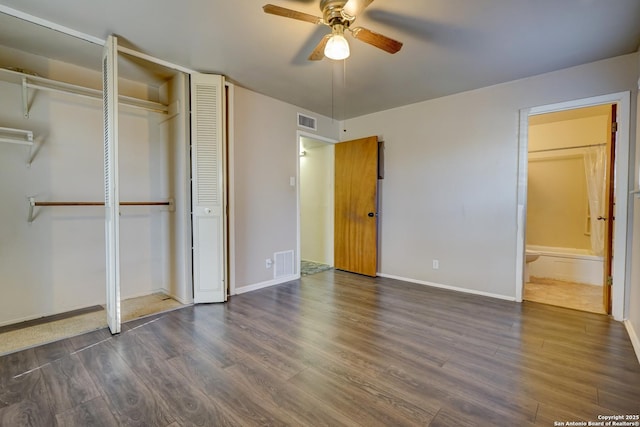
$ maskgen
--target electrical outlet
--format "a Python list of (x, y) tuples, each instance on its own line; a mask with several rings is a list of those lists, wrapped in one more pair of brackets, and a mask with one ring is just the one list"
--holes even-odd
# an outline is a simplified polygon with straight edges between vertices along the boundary
[(433, 260), (432, 261), (432, 268), (435, 270), (439, 269), (439, 260), (435, 259)]
[(265, 266), (268, 270), (269, 269), (272, 267), (273, 263), (273, 261), (269, 258), (268, 257), (265, 261)]

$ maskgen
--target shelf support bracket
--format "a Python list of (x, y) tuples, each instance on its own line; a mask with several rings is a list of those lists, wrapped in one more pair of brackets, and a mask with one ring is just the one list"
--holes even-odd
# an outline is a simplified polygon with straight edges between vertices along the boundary
[(39, 150), (39, 147), (37, 146), (39, 143), (38, 141), (34, 141), (32, 135), (30, 135), (30, 140), (32, 143), (29, 147), (29, 149), (27, 159), (27, 165), (26, 163), (27, 168), (31, 168), (31, 165), (36, 155)]
[(23, 114), (24, 118), (29, 118), (29, 111), (28, 94), (27, 77), (23, 75), (22, 80), (22, 94)]
[(27, 151), (26, 166), (29, 168), (39, 148), (33, 146), (36, 145), (32, 131), (10, 128), (0, 127), (0, 142), (27, 146)]
[(36, 197), (28, 197), (29, 206), (28, 217), (28, 223), (31, 224), (35, 218), (34, 218), (35, 198)]

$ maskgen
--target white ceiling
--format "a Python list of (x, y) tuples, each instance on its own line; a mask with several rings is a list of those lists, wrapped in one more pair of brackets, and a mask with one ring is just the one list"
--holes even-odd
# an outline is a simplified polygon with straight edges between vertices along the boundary
[[(153, 56), (199, 71), (225, 74), (229, 80), (252, 90), (336, 119), (348, 118), (637, 51), (640, 41), (640, 0), (375, 0), (357, 20), (357, 24), (401, 41), (405, 44), (399, 54), (391, 55), (349, 37), (352, 54), (344, 63), (325, 60), (314, 63), (305, 59), (329, 28), (263, 13), (262, 7), (266, 2), (320, 16), (319, 0), (112, 0), (108, 1), (66, 0), (0, 0), (0, 4), (101, 39), (112, 33), (119, 36), (121, 43)], [(25, 23), (8, 22), (0, 16), (0, 44), (86, 66), (99, 67), (99, 48), (59, 35), (54, 37)]]

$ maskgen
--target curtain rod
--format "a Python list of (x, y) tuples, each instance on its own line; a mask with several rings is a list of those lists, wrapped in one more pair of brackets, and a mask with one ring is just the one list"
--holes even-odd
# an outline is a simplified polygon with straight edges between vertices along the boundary
[(529, 154), (535, 153), (546, 152), (564, 150), (576, 149), (585, 148), (596, 147), (605, 146), (608, 144), (606, 143), (602, 143), (598, 144), (585, 145), (577, 146), (564, 147), (554, 148), (544, 149), (538, 150), (528, 151)]

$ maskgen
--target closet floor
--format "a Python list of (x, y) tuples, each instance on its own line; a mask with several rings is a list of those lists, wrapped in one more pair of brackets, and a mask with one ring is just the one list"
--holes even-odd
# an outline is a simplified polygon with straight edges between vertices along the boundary
[[(99, 305), (86, 310), (78, 310), (77, 314), (73, 313), (69, 316), (58, 315), (6, 327), (0, 328), (0, 355), (9, 353), (77, 335), (107, 327), (105, 309)], [(121, 301), (121, 320), (125, 322), (150, 315), (183, 307), (184, 305), (164, 294), (158, 293), (150, 295), (129, 299)]]
[(601, 286), (547, 279), (541, 279), (532, 277), (530, 282), (525, 284), (524, 289), (524, 299), (528, 301), (543, 303), (568, 308), (589, 312), (604, 314), (602, 295), (603, 290)]

